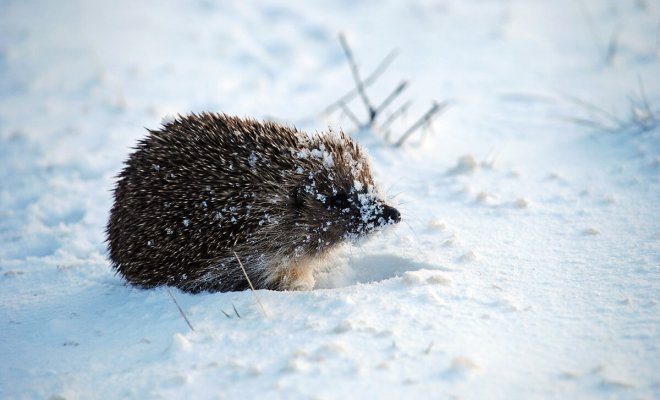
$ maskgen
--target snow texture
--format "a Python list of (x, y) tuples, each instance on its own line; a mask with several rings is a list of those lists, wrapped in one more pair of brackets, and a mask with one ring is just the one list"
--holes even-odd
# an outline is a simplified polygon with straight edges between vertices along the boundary
[[(0, 398), (318, 398), (509, 398), (660, 398), (660, 131), (657, 120), (660, 97), (660, 4), (656, 1), (519, 1), (444, 0), (313, 2), (116, 1), (0, 1)], [(127, 287), (108, 266), (104, 236), (114, 178), (137, 140), (178, 113), (211, 111), (283, 121), (308, 131), (353, 130), (352, 121), (336, 114), (324, 119), (318, 113), (354, 85), (336, 34), (344, 31), (365, 76), (392, 47), (400, 50), (398, 59), (369, 90), (373, 99), (383, 99), (401, 78), (412, 77), (406, 96), (416, 102), (392, 131), (401, 133), (435, 100), (452, 99), (423, 141), (415, 134), (400, 150), (385, 146), (373, 132), (357, 132), (355, 137), (368, 147), (376, 180), (402, 211), (402, 223), (325, 259), (315, 290), (300, 292), (261, 291), (191, 295), (172, 291), (195, 330), (191, 332), (165, 288), (145, 291)], [(348, 105), (357, 114), (364, 109), (357, 98)]]

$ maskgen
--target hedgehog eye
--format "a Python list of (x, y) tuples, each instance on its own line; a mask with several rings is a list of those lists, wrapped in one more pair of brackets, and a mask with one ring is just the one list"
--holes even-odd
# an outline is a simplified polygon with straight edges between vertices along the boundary
[(328, 203), (329, 206), (334, 208), (341, 209), (349, 208), (350, 204), (347, 195), (344, 193), (339, 193), (335, 195), (334, 195), (329, 198)]

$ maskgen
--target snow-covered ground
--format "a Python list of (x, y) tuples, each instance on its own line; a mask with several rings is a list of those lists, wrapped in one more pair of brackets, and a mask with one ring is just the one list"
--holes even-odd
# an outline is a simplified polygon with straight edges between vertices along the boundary
[[(441, 0), (308, 2), (122, 1), (1, 1), (0, 9), (0, 398), (471, 398), (660, 398), (660, 126), (649, 119), (643, 98), (660, 117), (660, 5), (657, 1)], [(309, 292), (256, 292), (268, 315), (264, 316), (252, 292), (189, 295), (172, 290), (196, 331), (191, 332), (165, 289), (144, 291), (125, 286), (106, 261), (104, 234), (114, 179), (133, 145), (166, 114), (202, 110), (281, 120), (309, 130), (323, 130), (329, 125), (354, 131), (352, 122), (338, 113), (317, 118), (322, 110), (354, 85), (337, 34), (344, 31), (365, 75), (394, 47), (400, 56), (369, 91), (373, 99), (382, 99), (403, 77), (412, 84), (402, 98), (416, 101), (395, 132), (401, 133), (436, 100), (451, 100), (422, 143), (416, 135), (400, 149), (385, 146), (367, 131), (357, 135), (369, 148), (377, 181), (399, 206), (405, 222), (358, 246), (343, 248), (331, 258), (332, 269), (317, 277), (317, 289)], [(577, 123), (576, 118), (611, 127), (614, 133)], [(358, 98), (348, 106), (363, 114)], [(630, 97), (639, 105), (631, 112)]]

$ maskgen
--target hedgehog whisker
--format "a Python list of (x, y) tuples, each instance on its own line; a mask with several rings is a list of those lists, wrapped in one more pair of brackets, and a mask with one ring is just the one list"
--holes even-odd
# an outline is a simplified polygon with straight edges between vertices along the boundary
[(388, 197), (389, 200), (393, 200), (397, 197), (404, 193), (406, 193), (406, 191), (401, 191), (397, 192), (397, 193), (393, 195)]
[(411, 231), (415, 237), (416, 240), (419, 241), (419, 238), (417, 234), (410, 224), (407, 221), (403, 220), (403, 221), (406, 225)]
[(413, 204), (417, 202), (414, 200), (406, 200), (408, 201), (400, 202), (396, 205), (401, 206), (402, 206), (410, 204)]

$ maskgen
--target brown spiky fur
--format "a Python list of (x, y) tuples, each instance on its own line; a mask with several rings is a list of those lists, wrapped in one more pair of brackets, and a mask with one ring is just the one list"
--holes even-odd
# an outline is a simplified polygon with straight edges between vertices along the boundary
[(330, 133), (311, 136), (287, 126), (211, 113), (183, 115), (164, 124), (160, 130), (150, 130), (148, 136), (139, 142), (119, 176), (114, 192), (114, 202), (107, 227), (109, 256), (114, 268), (130, 283), (145, 288), (166, 284), (189, 292), (242, 290), (249, 287), (233, 252), (238, 255), (255, 287), (280, 290), (307, 289), (313, 287), (312, 264), (330, 249), (347, 240), (364, 235), (380, 226), (400, 221), (398, 211), (386, 205), (375, 190), (368, 163), (361, 149), (345, 134)]

